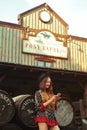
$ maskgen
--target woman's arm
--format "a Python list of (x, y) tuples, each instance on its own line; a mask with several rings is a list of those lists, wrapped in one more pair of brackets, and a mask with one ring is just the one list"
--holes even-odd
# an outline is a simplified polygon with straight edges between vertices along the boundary
[(39, 91), (38, 90), (35, 94), (35, 102), (37, 106), (37, 108), (43, 111), (45, 111), (46, 107), (52, 102), (56, 103), (56, 101), (60, 99), (61, 94), (59, 92), (57, 95), (53, 95), (48, 101), (44, 102), (43, 103), (42, 97)]
[(49, 105), (52, 101), (53, 102), (57, 103), (55, 102), (61, 98), (61, 94), (59, 92), (57, 95), (53, 95), (52, 98), (51, 98), (47, 101), (44, 103), (43, 104), (45, 107)]
[(42, 97), (39, 91), (36, 91), (35, 94), (35, 102), (38, 110), (45, 111), (46, 107), (43, 105), (44, 101), (43, 103)]

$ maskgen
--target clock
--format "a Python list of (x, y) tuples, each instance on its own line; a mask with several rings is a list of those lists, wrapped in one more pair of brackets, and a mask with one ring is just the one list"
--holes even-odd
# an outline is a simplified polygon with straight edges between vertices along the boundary
[(46, 22), (46, 23), (50, 21), (51, 17), (49, 13), (46, 11), (44, 10), (40, 12), (40, 17), (41, 21)]

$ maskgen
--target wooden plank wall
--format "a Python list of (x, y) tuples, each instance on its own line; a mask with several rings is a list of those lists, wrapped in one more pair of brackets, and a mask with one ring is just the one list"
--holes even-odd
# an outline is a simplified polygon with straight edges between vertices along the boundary
[[(46, 29), (54, 33), (59, 34), (63, 34), (61, 35), (66, 34), (67, 36), (67, 26), (65, 26), (65, 24), (61, 19), (57, 19), (57, 18), (53, 12), (51, 13), (50, 14), (52, 18), (52, 19), (49, 23), (45, 23), (41, 21), (39, 17), (41, 17), (39, 15), (41, 10), (44, 10), (42, 9), (44, 8), (38, 10), (23, 16), (21, 22), (21, 23), (24, 27), (28, 27), (28, 26), (33, 29), (40, 29), (38, 30), (42, 29), (40, 30), (45, 29)], [(43, 9), (45, 10), (49, 13), (50, 12), (46, 9)]]
[[(37, 55), (26, 54), (22, 53), (22, 49), (23, 35), (23, 30), (21, 29), (17, 29), (1, 26), (0, 27), (0, 62), (7, 63), (9, 63), (21, 65), (33, 66), (37, 67), (37, 60), (34, 59), (37, 57)], [(65, 70), (76, 71), (87, 72), (87, 61), (86, 63), (87, 57), (87, 42), (73, 39), (71, 41), (67, 43), (68, 51), (68, 59), (66, 60), (67, 59), (62, 59), (56, 58), (54, 63), (52, 68), (55, 69), (60, 69), (61, 71), (61, 69)]]

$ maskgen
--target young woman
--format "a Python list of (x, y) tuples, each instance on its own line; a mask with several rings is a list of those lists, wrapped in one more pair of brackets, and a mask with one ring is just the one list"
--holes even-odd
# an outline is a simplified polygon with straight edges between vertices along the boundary
[(35, 120), (36, 123), (38, 123), (39, 130), (49, 130), (47, 129), (54, 130), (60, 130), (59, 126), (58, 128), (58, 123), (56, 119), (54, 113), (55, 108), (56, 110), (56, 105), (57, 99), (58, 101), (61, 97), (61, 94), (59, 93), (56, 95), (54, 95), (53, 90), (52, 82), (50, 76), (47, 74), (42, 74), (39, 79), (38, 82), (39, 80), (39, 91), (38, 89), (35, 93), (35, 100), (37, 108), (37, 114)]

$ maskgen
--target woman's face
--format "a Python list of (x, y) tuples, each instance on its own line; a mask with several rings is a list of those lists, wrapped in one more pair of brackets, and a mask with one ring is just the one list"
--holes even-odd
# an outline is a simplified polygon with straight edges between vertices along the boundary
[(51, 82), (51, 78), (49, 77), (48, 76), (45, 86), (46, 89), (50, 87)]

